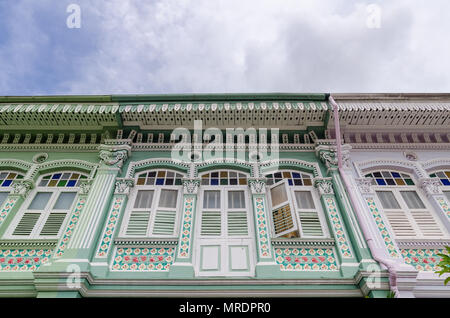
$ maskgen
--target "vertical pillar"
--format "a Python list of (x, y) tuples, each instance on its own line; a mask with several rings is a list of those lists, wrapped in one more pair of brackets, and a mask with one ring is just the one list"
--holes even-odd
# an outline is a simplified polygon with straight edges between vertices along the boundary
[(174, 278), (190, 278), (194, 277), (195, 273), (193, 265), (193, 252), (195, 235), (194, 235), (196, 215), (196, 208), (198, 191), (200, 184), (200, 179), (188, 178), (183, 179), (183, 200), (182, 216), (180, 224), (178, 244), (174, 262), (171, 267), (169, 273), (169, 277)]
[(270, 238), (270, 232), (268, 224), (269, 221), (266, 210), (267, 205), (266, 198), (266, 194), (265, 179), (261, 178), (257, 178), (253, 179), (249, 179), (249, 186), (251, 191), (253, 211), (254, 227), (255, 238), (256, 256), (257, 261), (255, 271), (257, 278), (269, 278), (275, 276), (278, 271), (280, 270), (278, 265), (276, 264)]

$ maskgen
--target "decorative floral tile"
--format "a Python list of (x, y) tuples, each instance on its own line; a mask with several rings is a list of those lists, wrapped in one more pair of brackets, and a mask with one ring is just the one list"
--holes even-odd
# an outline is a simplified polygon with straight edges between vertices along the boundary
[(52, 249), (16, 249), (14, 250), (0, 250), (0, 271), (34, 271), (39, 268), (39, 266), (47, 262), (51, 258)]
[(317, 248), (300, 247), (296, 248), (275, 248), (276, 262), (279, 264), (282, 271), (315, 271), (338, 270), (336, 257), (332, 248)]
[(269, 244), (269, 235), (267, 225), (266, 214), (264, 210), (264, 198), (260, 197), (255, 198), (256, 206), (256, 215), (257, 223), (258, 237), (259, 253), (261, 257), (271, 257), (271, 250)]
[(442, 269), (438, 265), (442, 258), (436, 254), (447, 254), (447, 251), (444, 249), (401, 249), (400, 251), (406, 264), (414, 266), (417, 270), (422, 271), (436, 271)]
[(6, 218), (9, 213), (14, 206), (18, 199), (19, 198), (9, 198), (3, 205), (3, 206), (0, 212), (0, 226)]
[(112, 205), (110, 212), (108, 216), (107, 223), (103, 234), (102, 239), (96, 254), (97, 257), (106, 257), (112, 242), (113, 238), (114, 231), (118, 221), (121, 208), (122, 204), (124, 200), (122, 197), (116, 197)]
[(441, 198), (438, 198), (438, 202), (444, 211), (444, 212), (450, 220), (450, 208), (447, 203), (445, 199), (443, 197), (439, 197)]
[(118, 248), (114, 255), (112, 267), (112, 271), (168, 271), (173, 262), (174, 254), (174, 249), (165, 247), (145, 247), (141, 248)]
[(327, 209), (330, 216), (331, 221), (333, 229), (336, 235), (337, 243), (339, 249), (343, 257), (349, 258), (353, 257), (351, 252), (349, 243), (346, 237), (339, 214), (337, 210), (336, 204), (334, 199), (330, 197), (327, 197), (326, 200)]
[(81, 212), (85, 204), (86, 200), (87, 199), (81, 198), (80, 198), (77, 203), (73, 212), (70, 217), (70, 219), (65, 231), (64, 232), (54, 256), (56, 258), (58, 258), (62, 256), (67, 245), (73, 233), (75, 227), (79, 219), (80, 215)]
[(194, 197), (187, 197), (184, 201), (184, 206), (183, 223), (181, 237), (181, 241), (179, 242), (179, 246), (178, 257), (183, 258), (188, 258), (190, 253), (190, 247), (192, 231), (193, 212), (193, 207)]
[(383, 221), (383, 219), (376, 206), (375, 202), (373, 198), (367, 198), (366, 200), (370, 210), (372, 216), (383, 239), (385, 245), (388, 251), (390, 256), (394, 258), (398, 258), (399, 254), (395, 246), (393, 241), (390, 236), (390, 234)]

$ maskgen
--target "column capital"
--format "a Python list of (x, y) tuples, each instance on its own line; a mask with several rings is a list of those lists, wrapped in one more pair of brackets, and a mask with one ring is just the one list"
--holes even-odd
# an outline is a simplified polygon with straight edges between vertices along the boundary
[(333, 186), (331, 177), (326, 177), (328, 178), (315, 178), (313, 179), (314, 185), (318, 190), (320, 195), (330, 194), (334, 194)]
[(249, 178), (248, 180), (248, 184), (250, 188), (251, 192), (251, 194), (264, 194), (265, 192), (266, 179), (264, 178)]
[(12, 187), (13, 189), (11, 193), (14, 195), (22, 196), (20, 197), (25, 198), (28, 194), (31, 189), (33, 189), (35, 185), (33, 180), (29, 179), (22, 179), (20, 180), (14, 180)]
[(182, 181), (184, 192), (184, 194), (196, 194), (198, 193), (198, 189), (200, 185), (200, 179), (197, 179), (183, 178)]
[(362, 194), (373, 194), (374, 192), (372, 185), (373, 185), (373, 178), (356, 178), (355, 181), (359, 189)]
[(85, 179), (81, 181), (80, 180), (79, 189), (79, 194), (82, 195), (87, 195), (89, 192), (91, 188), (92, 182), (93, 184), (93, 179), (91, 178), (87, 179)]
[(437, 177), (435, 178), (420, 178), (419, 181), (419, 186), (425, 193), (427, 197), (431, 197), (434, 195), (442, 194), (442, 192), (440, 188), (440, 182), (438, 178)]
[(114, 194), (121, 194), (128, 195), (130, 191), (130, 188), (134, 186), (134, 179), (130, 178), (116, 178), (115, 186), (115, 190)]

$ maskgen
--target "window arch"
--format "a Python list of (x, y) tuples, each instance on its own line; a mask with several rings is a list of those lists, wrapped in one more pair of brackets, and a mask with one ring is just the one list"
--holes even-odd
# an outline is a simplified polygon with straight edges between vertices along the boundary
[(131, 192), (124, 219), (121, 231), (121, 236), (126, 237), (159, 237), (157, 236), (171, 237), (176, 235), (176, 229), (179, 221), (178, 212), (181, 200), (182, 191), (182, 181), (183, 175), (178, 171), (163, 169), (154, 169), (141, 172), (136, 175), (136, 185)]
[(15, 171), (1, 170), (0, 171), (0, 207), (2, 206), (12, 188), (13, 181), (15, 180), (19, 180), (24, 178), (24, 175)]
[(232, 170), (214, 170), (216, 171), (211, 171), (203, 173), (200, 177), (201, 177), (201, 185), (209, 185), (213, 186), (218, 185), (224, 186), (233, 185), (248, 185), (247, 175), (243, 172)]
[(300, 237), (307, 238), (321, 238), (326, 237), (328, 233), (325, 220), (318, 195), (313, 185), (313, 176), (307, 173), (303, 172), (288, 170), (282, 170), (266, 175), (266, 183), (269, 187), (269, 200), (271, 208), (271, 215), (274, 237), (296, 238)]
[(409, 174), (388, 170), (376, 171), (366, 174), (365, 177), (373, 178), (372, 183), (379, 201), (386, 217), (397, 239), (408, 238), (441, 238), (446, 236), (446, 231), (432, 210), (432, 208), (427, 201), (418, 190), (413, 179)]
[(10, 238), (58, 238), (60, 234), (61, 230), (67, 219), (68, 215), (75, 205), (79, 184), (83, 179), (87, 179), (87, 176), (79, 172), (67, 171), (61, 171), (42, 175), (38, 180), (37, 185), (23, 203), (21, 208), (9, 227), (6, 235)]

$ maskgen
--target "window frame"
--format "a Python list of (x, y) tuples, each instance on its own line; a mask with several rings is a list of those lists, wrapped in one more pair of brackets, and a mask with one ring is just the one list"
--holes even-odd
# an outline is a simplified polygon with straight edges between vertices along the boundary
[[(0, 207), (4, 206), (3, 205), (7, 200), (10, 193), (13, 188), (12, 186), (15, 180), (23, 180), (25, 176), (24, 174), (18, 171), (8, 170), (0, 170), (0, 174), (3, 173), (15, 173), (16, 175), (12, 181), (9, 185), (4, 187), (0, 186), (0, 193), (5, 193), (7, 194), (4, 200), (2, 201), (0, 201)], [(22, 177), (18, 179), (17, 176), (17, 175), (19, 175)]]
[[(289, 185), (288, 179), (283, 177), (282, 180), (267, 186), (268, 190), (267, 201), (270, 212), (271, 230), (273, 238), (281, 238), (282, 234), (275, 234), (275, 230), (272, 211), (278, 207), (272, 207), (272, 200), (271, 189), (276, 186), (282, 183), (285, 183), (289, 203), (291, 207), (291, 213), (293, 213), (296, 226), (295, 230), (299, 231), (300, 239), (319, 239), (330, 238), (330, 233), (327, 224), (328, 224), (326, 219), (323, 207), (321, 203), (320, 196), (316, 188), (312, 185), (294, 185), (296, 184)], [(317, 212), (318, 217), (322, 232), (322, 236), (313, 236), (304, 234), (302, 225), (300, 219), (300, 212)], [(315, 207), (314, 211), (311, 209), (300, 209), (297, 204), (295, 193), (297, 191), (305, 191), (311, 194)], [(313, 178), (312, 174), (299, 170), (282, 169), (277, 171), (265, 174), (265, 176), (279, 172), (291, 172), (309, 175), (311, 181)], [(293, 231), (285, 233), (286, 234), (290, 233)], [(282, 207), (282, 204), (278, 206)]]
[[(174, 238), (178, 237), (180, 220), (181, 219), (183, 194), (183, 185), (147, 185), (136, 185), (131, 189), (119, 233), (119, 238), (134, 239), (161, 238)], [(137, 195), (140, 190), (150, 190), (154, 191), (152, 201), (146, 235), (142, 236), (130, 235), (126, 234), (131, 216), (133, 211), (141, 211), (143, 212), (148, 211), (144, 208), (134, 208)], [(168, 235), (158, 234), (153, 234), (156, 212), (157, 210), (171, 211), (175, 210), (175, 218), (173, 234)], [(175, 208), (158, 208), (161, 192), (161, 190), (177, 190), (177, 203)], [(140, 175), (152, 171), (168, 171), (180, 174), (184, 177), (184, 174), (178, 171), (169, 169), (148, 169), (150, 170), (141, 171), (134, 176), (136, 181)]]
[[(88, 177), (86, 174), (76, 171), (64, 170), (60, 171), (43, 174), (39, 177), (36, 183), (37, 185), (26, 198), (18, 211), (9, 225), (4, 235), (4, 238), (11, 239), (24, 239), (28, 240), (33, 239), (59, 239), (68, 220), (71, 213), (76, 205), (79, 195), (79, 186), (67, 187), (58, 187), (38, 186), (44, 177), (58, 173), (64, 174), (65, 173), (75, 173)], [(57, 235), (41, 235), (39, 234), (44, 227), (51, 213), (64, 213), (66, 214), (62, 223), (58, 231)], [(32, 230), (28, 236), (22, 235), (13, 235), (16, 228), (26, 213), (30, 213), (41, 214), (34, 225)], [(52, 209), (61, 193), (76, 193), (69, 209), (65, 210), (57, 209)], [(43, 210), (32, 210), (28, 208), (38, 193), (52, 193)]]

